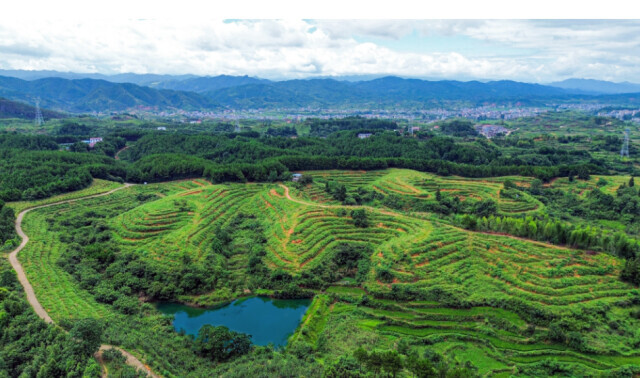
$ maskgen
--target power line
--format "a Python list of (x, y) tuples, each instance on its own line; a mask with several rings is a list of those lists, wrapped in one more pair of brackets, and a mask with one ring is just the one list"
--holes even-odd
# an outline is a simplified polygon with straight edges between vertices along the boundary
[(40, 104), (40, 100), (38, 97), (35, 101), (35, 109), (36, 107), (35, 114), (35, 122), (36, 126), (41, 126), (44, 122), (44, 121), (40, 107), (39, 102)]
[(624, 134), (624, 139), (620, 154), (621, 154), (621, 157), (629, 157), (629, 141), (630, 129), (626, 127)]

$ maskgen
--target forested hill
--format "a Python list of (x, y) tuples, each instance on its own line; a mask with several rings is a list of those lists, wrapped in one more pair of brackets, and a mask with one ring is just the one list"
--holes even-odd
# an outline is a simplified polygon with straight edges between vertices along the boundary
[(175, 109), (194, 110), (229, 108), (249, 109), (321, 107), (357, 108), (414, 107), (438, 107), (452, 105), (478, 106), (487, 104), (544, 106), (550, 103), (575, 102), (595, 102), (627, 104), (638, 100), (637, 94), (618, 94), (614, 96), (592, 95), (573, 90), (542, 85), (510, 81), (481, 82), (477, 81), (430, 81), (389, 76), (372, 80), (351, 82), (331, 79), (316, 79), (273, 81), (242, 76), (221, 76), (212, 77), (185, 77), (167, 78), (152, 76), (141, 85), (87, 78), (83, 79), (71, 79), (52, 77), (28, 81), (16, 78), (0, 76), (0, 96), (15, 100), (30, 102), (36, 97), (41, 97), (43, 107), (74, 112), (121, 111), (139, 107), (150, 107), (157, 110)]
[[(7, 118), (34, 119), (36, 111), (35, 107), (21, 102), (13, 101), (4, 98), (0, 98), (0, 119)], [(60, 118), (64, 118), (65, 114), (58, 112), (45, 109), (41, 109), (42, 114), (45, 119)]]
[(422, 103), (440, 104), (449, 101), (457, 101), (475, 103), (484, 101), (499, 102), (520, 102), (547, 98), (568, 96), (569, 92), (559, 88), (511, 81), (500, 81), (484, 83), (476, 81), (465, 82), (457, 81), (430, 81), (415, 79), (404, 79), (396, 77), (385, 77), (373, 80), (356, 82), (337, 81), (330, 79), (292, 80), (277, 82), (255, 83), (208, 92), (207, 95), (215, 101), (227, 106), (237, 107), (294, 106), (342, 106), (359, 104), (364, 105), (381, 105)]
[(213, 101), (196, 93), (170, 90), (160, 90), (128, 83), (113, 83), (102, 80), (86, 79), (71, 80), (59, 78), (47, 78), (30, 81), (0, 76), (0, 96), (15, 100), (30, 102), (36, 97), (41, 98), (43, 107), (78, 112), (107, 111), (119, 111), (141, 106), (164, 109), (169, 108), (176, 108), (188, 110), (211, 109), (218, 107)]

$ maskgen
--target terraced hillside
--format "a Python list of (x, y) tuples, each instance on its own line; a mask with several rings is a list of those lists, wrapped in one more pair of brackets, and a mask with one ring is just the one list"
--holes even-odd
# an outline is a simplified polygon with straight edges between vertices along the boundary
[[(314, 171), (314, 184), (297, 189), (290, 183), (213, 185), (203, 179), (135, 186), (100, 199), (90, 199), (33, 211), (24, 220), (24, 230), (32, 239), (19, 256), (43, 306), (56, 321), (87, 316), (107, 318), (115, 309), (99, 301), (58, 263), (81, 240), (67, 240), (59, 234), (71, 216), (103, 219), (96, 225), (112, 230), (109, 239), (120, 253), (129, 253), (169, 274), (180, 275), (179, 267), (190, 265), (207, 268), (212, 261), (226, 270), (213, 293), (185, 293), (184, 300), (203, 295), (202, 303), (237, 297), (263, 288), (250, 286), (257, 257), (271, 273), (285, 272), (293, 277), (304, 277), (321, 272), (345, 244), (368, 253), (364, 262), (339, 281), (311, 287), (317, 296), (297, 332), (291, 338), (292, 347), (310, 348), (329, 362), (360, 346), (374, 348), (396, 348), (399, 342), (418, 352), (431, 348), (462, 362), (471, 361), (480, 374), (494, 376), (527, 373), (529, 367), (550, 359), (579, 375), (595, 375), (631, 364), (640, 366), (640, 321), (629, 314), (640, 309), (640, 291), (617, 279), (623, 263), (619, 258), (505, 236), (466, 231), (447, 224), (433, 214), (389, 209), (377, 203), (370, 206), (344, 206), (325, 192), (323, 180), (331, 179), (353, 188), (357, 187), (424, 201), (432, 201), (437, 191), (453, 193), (462, 201), (497, 200), (500, 212), (522, 214), (543, 210), (542, 204), (525, 195), (509, 201), (500, 198), (506, 178), (479, 180), (437, 176), (405, 170), (388, 170), (375, 172)], [(236, 231), (225, 245), (222, 258), (218, 258), (222, 234)], [(355, 210), (364, 210), (368, 224), (357, 224)], [(514, 176), (510, 179), (526, 186), (532, 180)], [(265, 254), (256, 253), (255, 239), (259, 239)]]
[(598, 188), (608, 194), (615, 194), (615, 192), (620, 186), (629, 182), (630, 176), (606, 176), (592, 175), (589, 180), (579, 180), (569, 181), (569, 179), (565, 177), (555, 179), (544, 185), (547, 187), (564, 190), (563, 191), (572, 193), (581, 197), (585, 197), (591, 191)]
[(513, 176), (509, 177), (475, 179), (452, 176), (448, 177), (437, 176), (432, 174), (401, 169), (388, 169), (390, 170), (368, 172), (364, 171), (311, 171), (305, 173), (314, 177), (314, 183), (304, 190), (304, 196), (311, 200), (323, 203), (336, 203), (324, 189), (324, 182), (331, 180), (343, 184), (353, 191), (360, 187), (374, 190), (385, 195), (392, 195), (426, 201), (434, 202), (438, 189), (444, 195), (449, 195), (457, 198), (461, 201), (475, 202), (480, 200), (491, 199), (496, 201), (500, 212), (506, 214), (512, 214), (533, 213), (543, 209), (543, 204), (525, 192), (520, 191), (509, 197), (501, 195), (505, 181), (510, 180), (521, 186), (529, 186), (533, 179), (526, 177)]

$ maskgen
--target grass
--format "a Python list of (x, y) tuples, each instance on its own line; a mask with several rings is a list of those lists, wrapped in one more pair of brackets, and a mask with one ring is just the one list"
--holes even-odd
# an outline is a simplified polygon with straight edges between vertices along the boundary
[(61, 205), (42, 209), (29, 213), (23, 221), (23, 229), (29, 237), (30, 241), (18, 256), (21, 263), (38, 299), (44, 308), (56, 323), (63, 319), (77, 319), (89, 317), (102, 318), (112, 313), (110, 308), (95, 301), (89, 292), (80, 288), (74, 278), (57, 266), (57, 261), (66, 247), (58, 238), (58, 234), (49, 230), (47, 225), (46, 218), (54, 215), (59, 211), (68, 210), (71, 205)]
[(364, 290), (358, 287), (335, 286), (331, 286), (324, 291), (328, 293), (333, 293), (337, 294), (355, 296), (360, 296), (367, 293)]
[[(617, 279), (623, 261), (605, 254), (589, 255), (581, 251), (505, 236), (476, 233), (449, 226), (432, 215), (395, 211), (379, 206), (365, 207), (371, 224), (368, 228), (356, 227), (348, 214), (351, 207), (340, 205), (324, 194), (319, 180), (329, 178), (344, 182), (351, 189), (361, 186), (423, 201), (432, 201), (437, 187), (470, 202), (488, 198), (496, 199), (502, 212), (530, 213), (542, 210), (542, 205), (523, 195), (520, 201), (502, 200), (499, 195), (506, 177), (480, 180), (436, 176), (407, 170), (392, 170), (371, 172), (320, 171), (312, 174), (318, 178), (313, 185), (302, 190), (289, 189), (294, 201), (287, 198), (283, 187), (273, 184), (235, 184), (213, 185), (203, 180), (189, 180), (136, 186), (99, 199), (86, 200), (32, 211), (25, 217), (23, 228), (32, 239), (19, 256), (41, 302), (55, 320), (83, 317), (108, 317), (112, 309), (98, 303), (55, 263), (68, 247), (49, 226), (59, 213), (72, 212), (80, 216), (86, 211), (98, 208), (116, 210), (119, 215), (105, 220), (114, 230), (113, 239), (121, 250), (139, 254), (148, 264), (159, 264), (169, 271), (187, 255), (195, 265), (202, 261), (218, 228), (228, 226), (238, 212), (252, 214), (265, 231), (266, 253), (262, 260), (271, 269), (281, 268), (297, 275), (323, 265), (332, 249), (340, 243), (372, 246), (371, 270), (359, 288), (353, 280), (342, 280), (349, 285), (333, 284), (316, 297), (290, 342), (307, 342), (319, 351), (343, 350), (331, 343), (334, 324), (349, 324), (354, 340), (378, 335), (385, 345), (393, 345), (399, 339), (406, 338), (446, 352), (460, 362), (472, 361), (482, 374), (503, 374), (505, 370), (550, 358), (569, 364), (579, 364), (589, 369), (608, 369), (627, 364), (640, 364), (626, 335), (612, 332), (605, 321), (594, 322), (592, 331), (585, 335), (587, 342), (601, 346), (606, 353), (597, 356), (578, 352), (565, 345), (544, 342), (545, 326), (538, 325), (532, 334), (526, 330), (532, 323), (529, 313), (516, 305), (522, 303), (556, 317), (571, 317), (584, 313), (598, 313), (605, 307), (613, 319), (623, 319), (628, 329), (640, 327), (623, 306), (633, 288)], [(236, 253), (228, 261), (229, 279), (238, 290), (217, 291), (196, 296), (188, 295), (181, 299), (200, 304), (233, 299), (244, 294), (249, 236), (239, 233), (230, 244)], [(121, 184), (97, 180), (92, 187), (56, 200), (74, 198), (107, 191)], [(419, 300), (403, 301), (391, 299), (399, 287), (429, 293)], [(383, 282), (375, 274), (385, 268), (392, 278)], [(135, 198), (138, 194), (151, 195), (151, 199), (140, 206)], [(366, 305), (354, 305), (365, 293), (370, 302)], [(35, 203), (13, 203), (14, 208), (27, 208)], [(529, 178), (511, 177), (524, 185), (531, 182)], [(460, 308), (453, 299), (461, 300), (470, 308)], [(252, 294), (271, 292), (262, 288)], [(559, 179), (551, 185), (564, 185)]]
[(324, 190), (324, 182), (331, 180), (344, 184), (348, 190), (353, 191), (360, 187), (379, 192), (385, 195), (392, 195), (411, 198), (419, 201), (434, 202), (438, 188), (442, 194), (456, 197), (463, 201), (476, 202), (480, 200), (492, 199), (497, 202), (499, 211), (504, 214), (531, 214), (542, 210), (544, 205), (525, 192), (517, 191), (517, 198), (509, 198), (501, 197), (500, 193), (506, 180), (511, 180), (523, 186), (529, 186), (533, 179), (528, 177), (515, 176), (505, 177), (476, 179), (453, 176), (443, 177), (432, 174), (403, 169), (389, 169), (387, 170), (366, 172), (362, 171), (311, 171), (306, 173), (316, 178), (315, 182), (303, 191), (303, 198), (320, 203), (331, 204), (338, 204)]
[(53, 203), (61, 201), (74, 199), (107, 192), (122, 186), (122, 184), (116, 182), (98, 179), (94, 179), (91, 185), (84, 189), (59, 195), (40, 200), (32, 201), (24, 201), (8, 202), (6, 205), (14, 209), (15, 213), (17, 214), (28, 208)]

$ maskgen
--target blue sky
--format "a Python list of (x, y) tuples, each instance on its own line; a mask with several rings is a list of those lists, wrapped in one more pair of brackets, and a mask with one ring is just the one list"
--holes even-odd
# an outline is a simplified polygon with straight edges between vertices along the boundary
[(394, 75), (434, 79), (485, 80), (513, 80), (543, 83), (578, 77), (604, 80), (640, 82), (640, 21), (542, 20), (318, 20), (296, 19), (275, 20), (135, 19), (106, 20), (38, 21), (37, 26), (20, 19), (5, 19), (0, 25), (0, 69), (50, 70), (112, 74), (128, 72), (141, 73), (214, 75), (246, 75), (277, 79), (356, 75)]

